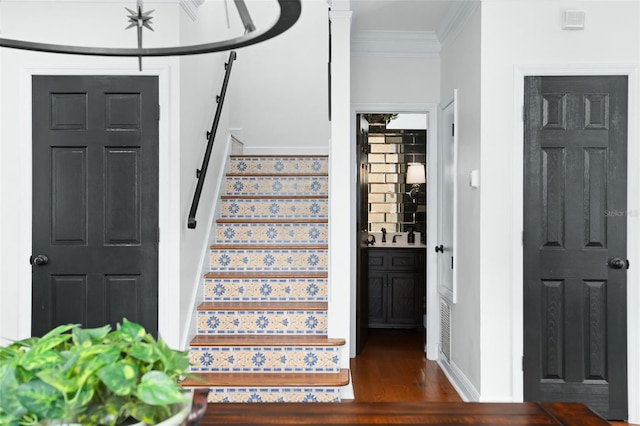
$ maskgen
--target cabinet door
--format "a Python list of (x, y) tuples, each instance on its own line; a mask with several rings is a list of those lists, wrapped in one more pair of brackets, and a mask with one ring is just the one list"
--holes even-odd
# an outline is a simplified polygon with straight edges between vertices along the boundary
[(419, 308), (422, 302), (419, 292), (420, 278), (419, 274), (406, 272), (391, 272), (387, 274), (388, 285), (387, 318), (387, 324), (406, 325), (413, 325), (420, 324), (421, 311)]
[(369, 326), (371, 327), (383, 324), (386, 322), (385, 295), (386, 288), (387, 274), (383, 272), (369, 271), (368, 277), (369, 287)]

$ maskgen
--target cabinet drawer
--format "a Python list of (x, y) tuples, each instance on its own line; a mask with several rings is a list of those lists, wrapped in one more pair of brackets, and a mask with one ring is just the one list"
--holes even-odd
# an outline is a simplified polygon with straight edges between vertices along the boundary
[(421, 259), (422, 259), (421, 253), (417, 250), (409, 250), (407, 251), (400, 251), (396, 252), (388, 253), (388, 266), (394, 270), (420, 270), (422, 263)]
[(377, 253), (371, 250), (369, 250), (368, 257), (368, 264), (370, 268), (383, 268), (385, 265), (385, 253), (383, 252)]

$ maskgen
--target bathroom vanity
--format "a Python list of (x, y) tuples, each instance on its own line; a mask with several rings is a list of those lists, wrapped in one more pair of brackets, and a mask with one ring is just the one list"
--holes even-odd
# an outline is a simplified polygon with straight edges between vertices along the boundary
[(425, 272), (425, 245), (420, 243), (414, 244), (401, 243), (399, 244), (388, 243), (384, 244), (374, 244), (368, 248), (368, 259), (369, 269), (368, 273), (369, 313), (369, 328), (416, 328), (422, 326), (422, 321), (424, 310)]

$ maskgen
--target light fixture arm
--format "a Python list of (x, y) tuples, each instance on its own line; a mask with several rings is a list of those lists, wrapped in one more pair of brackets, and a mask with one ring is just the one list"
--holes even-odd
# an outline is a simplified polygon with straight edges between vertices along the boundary
[(209, 53), (232, 50), (262, 42), (274, 37), (284, 32), (294, 25), (301, 13), (301, 0), (277, 0), (280, 8), (280, 12), (277, 20), (271, 27), (256, 29), (253, 23), (243, 0), (234, 0), (244, 26), (246, 33), (242, 36), (222, 41), (186, 46), (155, 48), (116, 48), (92, 47), (39, 43), (12, 39), (0, 38), (0, 47), (43, 52), (82, 55), (122, 57), (146, 57), (179, 56)]

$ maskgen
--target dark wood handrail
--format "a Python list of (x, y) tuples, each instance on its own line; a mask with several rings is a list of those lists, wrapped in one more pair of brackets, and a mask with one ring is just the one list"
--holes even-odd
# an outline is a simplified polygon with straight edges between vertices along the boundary
[(192, 203), (190, 210), (187, 224), (189, 229), (195, 229), (197, 223), (196, 218), (196, 214), (200, 199), (206, 175), (217, 130), (219, 123), (231, 71), (233, 62), (236, 58), (236, 52), (231, 50), (228, 61), (224, 64), (226, 70), (220, 94), (217, 97), (217, 107), (211, 129), (207, 134), (208, 141), (201, 168), (196, 171), (196, 175), (198, 180)]

